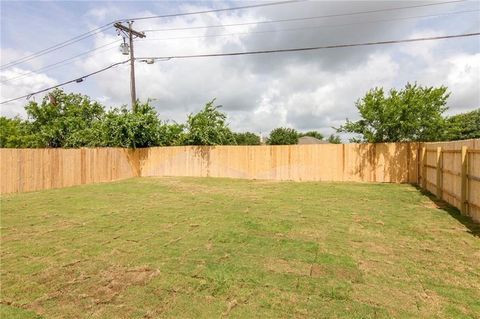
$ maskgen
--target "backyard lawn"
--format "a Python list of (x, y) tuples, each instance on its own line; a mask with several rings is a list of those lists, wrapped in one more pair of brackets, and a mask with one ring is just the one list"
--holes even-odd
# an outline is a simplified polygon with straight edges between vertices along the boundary
[(1, 196), (1, 318), (253, 318), (480, 318), (480, 227), (459, 215), (457, 211), (434, 201), (411, 185), (347, 183), (317, 183), (275, 182), (204, 178), (137, 178), (119, 182)]

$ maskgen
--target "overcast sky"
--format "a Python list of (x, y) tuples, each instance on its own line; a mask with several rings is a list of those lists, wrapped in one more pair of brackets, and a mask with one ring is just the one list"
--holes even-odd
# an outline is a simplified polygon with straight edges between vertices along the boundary
[[(316, 130), (328, 135), (347, 118), (358, 119), (355, 102), (372, 87), (401, 88), (409, 81), (428, 86), (446, 85), (451, 93), (448, 103), (450, 115), (480, 107), (480, 37), (465, 38), (415, 43), (248, 56), (183, 59), (157, 62), (152, 65), (136, 62), (137, 97), (143, 100), (151, 98), (162, 119), (183, 122), (188, 113), (199, 111), (205, 103), (214, 98), (227, 114), (231, 127), (238, 131), (251, 131), (265, 135), (273, 128), (280, 126), (292, 127), (301, 131)], [(258, 23), (236, 26), (168, 31), (146, 32), (146, 40), (136, 40), (135, 56), (165, 56), (273, 49), (391, 40), (475, 32), (480, 30), (480, 1), (463, 1), (443, 5), (277, 23)], [(6, 64), (118, 19), (248, 5), (262, 3), (257, 1), (174, 2), (42, 1), (28, 2), (1, 1), (1, 65)], [(56, 51), (0, 71), (1, 101), (73, 79), (125, 59), (118, 49), (119, 43), (108, 44), (120, 39), (114, 28), (110, 29)], [(306, 1), (275, 6), (170, 18), (141, 20), (134, 23), (136, 30), (146, 30), (227, 24), (320, 16), (417, 5), (433, 2), (382, 1), (362, 2), (356, 1), (340, 2)], [(66, 91), (86, 94), (110, 107), (130, 103), (129, 68), (126, 64), (89, 78), (83, 82), (63, 86)], [(26, 100), (0, 105), (2, 116), (25, 116), (23, 108)], [(44, 70), (34, 71), (99, 47), (92, 53)], [(38, 95), (33, 98), (38, 101), (43, 95)]]

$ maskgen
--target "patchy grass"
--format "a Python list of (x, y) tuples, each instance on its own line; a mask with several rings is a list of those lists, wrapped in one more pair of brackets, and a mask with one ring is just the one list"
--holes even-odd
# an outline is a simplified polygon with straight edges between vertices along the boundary
[(412, 186), (387, 184), (270, 182), (203, 178), (144, 178), (111, 183), (5, 196), (1, 200), (1, 318), (92, 318), (227, 317), (240, 318), (262, 317), (373, 318), (480, 318), (480, 248), (479, 227), (458, 215), (456, 210), (435, 203)]

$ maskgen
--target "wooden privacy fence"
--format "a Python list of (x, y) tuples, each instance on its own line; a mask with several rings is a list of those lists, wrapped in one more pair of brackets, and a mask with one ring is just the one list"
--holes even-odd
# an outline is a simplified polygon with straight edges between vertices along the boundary
[(475, 221), (480, 221), (480, 139), (475, 140), (459, 141), (452, 142), (426, 143), (420, 145), (420, 164), (419, 185), (433, 194), (438, 198), (443, 200), (456, 207), (465, 215), (470, 215)]
[(118, 148), (108, 148), (88, 149), (0, 149), (0, 193), (7, 193), (24, 192), (66, 187), (76, 185), (112, 181), (139, 176), (139, 172), (132, 165), (136, 151)]
[(412, 183), (417, 181), (418, 168), (417, 159), (418, 148), (417, 144), (400, 143), (396, 144), (350, 144), (261, 146), (240, 146), (194, 147), (189, 146), (173, 147), (157, 147), (139, 150), (139, 161), (141, 176), (196, 176), (225, 177), (255, 179), (309, 181), (348, 181)]
[[(258, 179), (308, 181), (350, 181), (408, 183), (418, 184), (480, 221), (480, 187), (478, 179), (480, 175), (480, 140), (440, 143), (427, 143), (333, 144), (277, 146), (196, 146), (158, 147), (132, 150), (116, 148), (74, 149), (0, 149), (0, 193), (22, 192), (117, 180), (138, 176), (202, 176)], [(461, 152), (462, 146), (466, 146), (464, 153)]]

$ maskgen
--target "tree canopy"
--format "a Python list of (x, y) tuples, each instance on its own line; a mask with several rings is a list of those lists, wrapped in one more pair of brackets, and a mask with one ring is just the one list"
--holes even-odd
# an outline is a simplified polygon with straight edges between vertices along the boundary
[(235, 138), (232, 132), (229, 128), (226, 122), (226, 115), (218, 110), (222, 106), (214, 106), (215, 99), (206, 104), (203, 110), (196, 114), (189, 114), (186, 125), (186, 133), (184, 139), (184, 144), (189, 145), (227, 145), (236, 144)]
[(137, 103), (135, 111), (131, 111), (124, 107), (114, 109), (106, 113), (104, 120), (98, 125), (98, 132), (99, 140), (97, 144), (104, 146), (109, 146), (133, 148), (166, 145), (165, 137), (161, 133), (163, 124), (158, 117), (157, 113), (154, 108), (147, 103)]
[[(136, 112), (124, 106), (107, 110), (104, 106), (84, 95), (72, 93), (66, 93), (60, 89), (55, 89), (39, 102), (28, 102), (25, 107), (27, 119), (0, 117), (0, 147), (24, 148), (41, 147), (126, 147), (130, 148), (156, 146), (185, 145), (259, 145), (261, 141), (259, 136), (251, 132), (235, 133), (229, 127), (226, 114), (220, 110), (221, 106), (215, 104), (215, 99), (209, 102), (197, 113), (190, 114), (185, 123), (180, 123), (162, 121), (150, 101), (143, 103), (137, 102)], [(396, 142), (454, 140), (480, 138), (480, 109), (465, 113), (449, 116), (443, 115), (447, 108), (446, 104), (449, 94), (444, 86), (437, 88), (408, 84), (401, 90), (392, 89), (386, 94), (382, 88), (376, 88), (368, 91), (364, 97), (355, 103), (361, 118), (357, 121), (348, 120), (337, 131), (354, 135), (353, 142)], [(295, 129), (280, 127), (271, 131), (266, 143), (272, 145), (289, 145), (298, 143), (298, 138), (302, 136), (310, 136), (320, 139), (325, 139), (324, 135), (317, 131), (298, 133)], [(326, 139), (331, 143), (341, 143), (340, 136), (332, 134)]]
[(104, 110), (103, 106), (96, 102), (90, 100), (88, 96), (77, 94), (67, 94), (59, 89), (55, 89), (39, 103), (33, 101), (28, 103), (25, 107), (29, 120), (24, 127), (28, 136), (28, 146), (37, 147), (77, 147), (95, 145), (95, 135), (94, 131), (97, 124), (102, 118), (104, 114)]
[(472, 139), (476, 138), (480, 138), (480, 109), (478, 109), (473, 111), (465, 113), (459, 114), (453, 116), (447, 117), (446, 121), (447, 125), (447, 130), (446, 134), (445, 139), (452, 140)]
[(287, 128), (281, 127), (275, 129), (271, 131), (269, 136), (267, 140), (267, 144), (272, 145), (286, 145), (297, 144), (298, 142), (299, 135), (297, 131), (296, 130), (292, 128)]
[(340, 138), (340, 136), (333, 134), (331, 134), (328, 138), (328, 142), (332, 144), (341, 144), (342, 142)]
[(243, 133), (234, 133), (235, 140), (237, 145), (260, 145), (261, 141), (260, 136), (254, 133), (249, 132), (245, 132)]
[(347, 119), (346, 123), (337, 130), (340, 132), (353, 133), (360, 136), (353, 141), (368, 142), (394, 142), (417, 141), (435, 141), (440, 140), (445, 136), (446, 120), (442, 115), (447, 109), (446, 104), (449, 94), (446, 87), (437, 88), (408, 84), (401, 90), (391, 89), (387, 96), (382, 88), (376, 88), (370, 91), (360, 100), (355, 103), (360, 115), (361, 119), (357, 121), (351, 121)]

